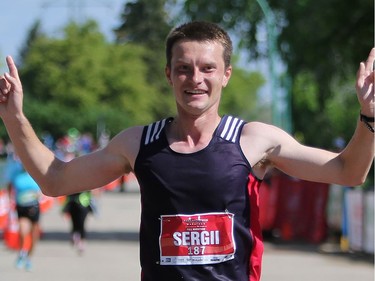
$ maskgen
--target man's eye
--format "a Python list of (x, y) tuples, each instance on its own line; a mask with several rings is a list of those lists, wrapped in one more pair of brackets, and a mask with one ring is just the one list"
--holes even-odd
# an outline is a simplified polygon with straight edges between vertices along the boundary
[(185, 65), (182, 65), (177, 68), (179, 72), (180, 71), (188, 71), (189, 69), (189, 67)]
[(212, 66), (207, 66), (203, 69), (207, 72), (210, 72), (214, 70), (215, 68)]

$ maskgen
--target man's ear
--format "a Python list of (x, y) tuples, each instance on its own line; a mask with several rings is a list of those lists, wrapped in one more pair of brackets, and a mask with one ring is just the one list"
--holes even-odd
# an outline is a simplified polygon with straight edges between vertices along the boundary
[(173, 84), (171, 78), (171, 72), (170, 67), (166, 66), (165, 67), (165, 75), (168, 83), (171, 87)]
[(224, 73), (223, 81), (222, 82), (222, 86), (223, 88), (226, 87), (230, 79), (232, 72), (232, 66), (230, 66), (227, 68), (226, 69)]

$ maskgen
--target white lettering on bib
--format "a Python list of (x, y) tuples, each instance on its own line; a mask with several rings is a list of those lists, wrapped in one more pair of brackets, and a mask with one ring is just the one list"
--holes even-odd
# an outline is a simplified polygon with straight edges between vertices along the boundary
[(233, 213), (209, 213), (189, 215), (165, 215), (161, 216), (161, 233), (159, 238), (160, 254), (160, 265), (188, 265), (211, 264), (224, 262), (234, 258), (235, 249), (235, 245), (233, 233)]

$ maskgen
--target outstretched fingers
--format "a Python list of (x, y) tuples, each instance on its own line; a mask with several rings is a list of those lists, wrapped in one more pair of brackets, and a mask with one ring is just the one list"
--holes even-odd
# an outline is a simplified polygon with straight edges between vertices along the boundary
[(357, 80), (356, 87), (358, 92), (362, 92), (367, 90), (365, 89), (368, 88), (369, 84), (374, 84), (374, 73), (375, 53), (375, 48), (372, 48), (366, 61), (361, 62), (357, 73)]
[(4, 76), (0, 76), (0, 102), (3, 102), (7, 100), (7, 97), (10, 91), (11, 87), (11, 86), (8, 82)]
[(374, 114), (375, 103), (374, 86), (374, 72), (375, 52), (375, 48), (372, 48), (366, 61), (361, 62), (357, 74), (356, 87), (358, 100), (361, 106), (361, 113), (367, 116), (373, 116)]
[(7, 64), (9, 71), (0, 77), (0, 103), (3, 103), (7, 101), (10, 94), (13, 94), (22, 92), (22, 87), (17, 68), (13, 59), (11, 56), (7, 56), (6, 59)]
[(18, 80), (19, 80), (19, 77), (17, 68), (12, 57), (7, 55), (6, 60), (8, 67), (10, 76)]
[(375, 54), (375, 48), (371, 48), (373, 49), (371, 50), (369, 55), (366, 61), (367, 62), (364, 62), (366, 72), (367, 71), (372, 72), (374, 70)]

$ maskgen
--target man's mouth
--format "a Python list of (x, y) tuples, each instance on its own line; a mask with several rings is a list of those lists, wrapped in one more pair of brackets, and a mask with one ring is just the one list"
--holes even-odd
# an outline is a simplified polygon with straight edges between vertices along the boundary
[(199, 95), (206, 94), (206, 91), (202, 90), (187, 90), (184, 92), (190, 95)]

